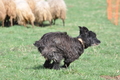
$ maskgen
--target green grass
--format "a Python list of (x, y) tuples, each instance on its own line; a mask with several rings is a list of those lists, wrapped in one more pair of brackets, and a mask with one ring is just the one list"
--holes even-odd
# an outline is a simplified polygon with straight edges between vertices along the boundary
[[(110, 21), (107, 20), (106, 9), (107, 4), (105, 0), (65, 0), (68, 9), (67, 14), (66, 25), (64, 28), (62, 25), (62, 21), (57, 19), (56, 23), (58, 24), (51, 26), (53, 27), (46, 26), (48, 27), (38, 27), (32, 28), (30, 25), (30, 28), (26, 28), (22, 26), (2, 27), (0, 27), (0, 80), (104, 80), (106, 79), (100, 77), (101, 75), (105, 75), (114, 76), (120, 75), (120, 24), (117, 26), (113, 25)], [(73, 37), (77, 36), (79, 32), (77, 26), (80, 26), (78, 25), (88, 27), (89, 29), (94, 31), (97, 35), (98, 39), (100, 39), (102, 43), (99, 46), (91, 47), (85, 50), (84, 54), (77, 60), (72, 63), (68, 69), (55, 70), (45, 69), (43, 68), (42, 63), (43, 65), (45, 59), (43, 58), (37, 50), (37, 48), (33, 46), (33, 43), (37, 40), (39, 40), (42, 35), (48, 32), (62, 31), (62, 32), (66, 31), (69, 35)]]

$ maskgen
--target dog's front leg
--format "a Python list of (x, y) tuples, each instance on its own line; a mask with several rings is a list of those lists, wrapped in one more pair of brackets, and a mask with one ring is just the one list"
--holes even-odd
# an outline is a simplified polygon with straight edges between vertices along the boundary
[(66, 68), (69, 67), (70, 63), (68, 63), (64, 62), (64, 66), (63, 64), (62, 68)]
[(56, 69), (56, 70), (60, 69), (60, 65), (59, 67), (60, 63), (61, 62), (57, 62), (53, 61), (52, 66), (53, 66), (52, 69)]
[(43, 65), (45, 68), (51, 68), (53, 66), (49, 63), (52, 61), (48, 59), (48, 61), (47, 59)]
[(66, 68), (69, 67), (71, 62), (73, 62), (73, 60), (71, 59), (65, 59), (64, 64), (62, 67), (62, 68)]

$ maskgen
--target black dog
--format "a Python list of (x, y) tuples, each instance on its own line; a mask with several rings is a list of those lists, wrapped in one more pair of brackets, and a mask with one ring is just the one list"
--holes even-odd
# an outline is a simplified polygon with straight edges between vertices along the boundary
[[(64, 65), (61, 67), (67, 68), (70, 64), (70, 63), (79, 58), (79, 56), (85, 51), (83, 50), (91, 46), (97, 45), (101, 42), (96, 38), (96, 34), (94, 32), (90, 31), (85, 27), (80, 27), (79, 25), (80, 31), (80, 33), (78, 37), (73, 38), (66, 34), (68, 33), (64, 32), (52, 32), (44, 34), (40, 40), (35, 42), (35, 44), (34, 44), (38, 49), (44, 58), (46, 58), (46, 60), (44, 64), (45, 69), (46, 68), (58, 69), (60, 68), (59, 64), (60, 66), (60, 62), (63, 58), (64, 60)], [(52, 63), (50, 62), (53, 61)]]

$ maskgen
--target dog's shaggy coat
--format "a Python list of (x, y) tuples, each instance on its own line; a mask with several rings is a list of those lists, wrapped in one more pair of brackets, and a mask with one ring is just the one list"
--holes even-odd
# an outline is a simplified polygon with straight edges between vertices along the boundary
[[(85, 27), (79, 27), (80, 29), (80, 35), (77, 37), (73, 38), (66, 34), (68, 33), (64, 32), (52, 32), (44, 34), (39, 41), (36, 41), (34, 45), (36, 46), (44, 58), (46, 58), (46, 60), (44, 64), (45, 69), (46, 68), (59, 69), (60, 67), (59, 68), (60, 62), (63, 58), (64, 60), (64, 65), (61, 67), (67, 68), (70, 64), (70, 63), (79, 58), (79, 56), (85, 51), (83, 50), (93, 45), (97, 45), (101, 42), (96, 38), (96, 34), (94, 32), (90, 31)], [(51, 59), (54, 62), (52, 63), (51, 64)]]

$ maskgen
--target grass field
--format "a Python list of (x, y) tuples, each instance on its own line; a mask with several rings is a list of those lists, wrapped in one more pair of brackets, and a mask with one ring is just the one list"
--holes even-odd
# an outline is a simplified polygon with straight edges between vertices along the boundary
[[(67, 12), (66, 26), (62, 26), (62, 22), (61, 20), (57, 20), (55, 25), (51, 27), (48, 26), (44, 27), (37, 27), (33, 28), (29, 25), (30, 29), (22, 26), (15, 25), (17, 26), (7, 27), (0, 27), (0, 80), (104, 80), (106, 79), (99, 77), (102, 75), (115, 76), (120, 75), (120, 24), (117, 26), (113, 25), (110, 21), (107, 20), (106, 9), (107, 3), (106, 5), (106, 0), (65, 0), (68, 9)], [(48, 32), (53, 32), (60, 31), (62, 32), (66, 31), (70, 36), (75, 37), (79, 34), (78, 26), (85, 26), (94, 31), (97, 35), (98, 39), (100, 39), (102, 43), (99, 46), (91, 47), (85, 50), (84, 54), (77, 60), (72, 63), (68, 69), (53, 70), (49, 69), (44, 69), (43, 67), (44, 59), (37, 50), (37, 48), (33, 46), (33, 43), (37, 40), (39, 40), (42, 35)]]

